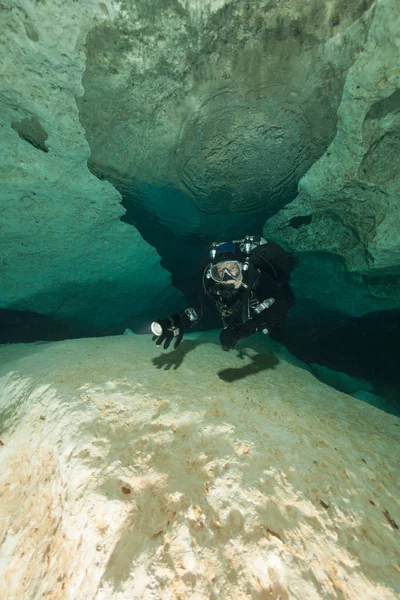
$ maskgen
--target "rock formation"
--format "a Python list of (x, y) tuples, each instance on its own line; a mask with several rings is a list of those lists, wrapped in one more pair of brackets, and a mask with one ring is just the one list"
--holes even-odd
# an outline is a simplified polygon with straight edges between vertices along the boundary
[(185, 339), (177, 352), (160, 353), (148, 336), (122, 336), (0, 347), (1, 469), (0, 478), (0, 597), (5, 600), (42, 598), (104, 600), (174, 598), (252, 599), (329, 598), (396, 600), (399, 588), (398, 488), (398, 419), (319, 382), (278, 344), (264, 338), (243, 345), (239, 353), (223, 353), (214, 334), (195, 334)]
[(400, 181), (400, 164), (397, 158), (400, 145), (400, 15), (397, 4), (389, 0), (375, 3), (369, 14), (368, 31), (361, 51), (347, 73), (338, 114), (337, 133), (326, 151), (301, 180), (297, 198), (266, 225), (265, 234), (280, 237), (299, 250), (325, 250), (344, 257), (348, 269), (365, 274), (365, 283), (377, 297), (382, 290), (382, 276), (386, 276), (386, 294), (397, 293), (400, 270), (400, 205), (399, 201)]
[[(0, 600), (157, 600), (161, 598), (231, 600), (300, 599), (395, 600), (399, 594), (398, 419), (376, 408), (398, 413), (400, 273), (399, 149), (400, 115), (400, 13), (397, 0), (280, 0), (2, 0), (0, 6), (0, 164), (2, 181), (0, 207), (0, 341), (46, 340), (127, 332), (132, 335), (0, 346)], [(302, 260), (292, 280), (298, 302), (279, 332), (280, 338), (304, 363), (271, 339), (251, 337), (230, 353), (223, 352), (214, 333), (188, 335), (177, 351), (161, 353), (143, 333), (151, 320), (179, 311), (198, 278), (198, 261), (210, 241), (263, 233), (296, 251)], [(308, 364), (320, 377), (355, 396), (347, 395), (317, 380)]]
[[(127, 322), (149, 305), (166, 310), (180, 298), (171, 288), (169, 275), (158, 266), (158, 254), (144, 242), (136, 230), (160, 253), (167, 269), (174, 272), (173, 261), (159, 239), (170, 233), (183, 243), (192, 239), (246, 233), (249, 226), (260, 229), (263, 221), (295, 199), (298, 181), (304, 176), (299, 198), (267, 225), (267, 233), (281, 234), (299, 250), (316, 248), (341, 254), (353, 269), (370, 269), (373, 256), (375, 269), (392, 268), (396, 263), (396, 162), (385, 158), (396, 149), (398, 18), (394, 0), (340, 2), (255, 2), (138, 0), (115, 2), (34, 2), (19, 0), (3, 3), (1, 35), (3, 84), (0, 99), (3, 186), (1, 256), (3, 271), (0, 297), (2, 308), (32, 311), (93, 325)], [(328, 237), (333, 224), (337, 235)]]

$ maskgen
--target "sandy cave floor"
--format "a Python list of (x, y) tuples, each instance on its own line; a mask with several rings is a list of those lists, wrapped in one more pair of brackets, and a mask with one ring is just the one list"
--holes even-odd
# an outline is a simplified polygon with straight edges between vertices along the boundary
[(391, 600), (400, 597), (399, 542), (399, 419), (320, 383), (276, 342), (260, 337), (244, 341), (238, 351), (223, 352), (215, 332), (187, 335), (177, 351), (163, 352), (152, 343), (150, 335), (84, 339), (53, 343), (18, 344), (0, 347), (0, 431), (2, 468), (0, 474), (0, 596), (3, 600), (58, 599), (82, 600), (163, 599), (320, 599)]

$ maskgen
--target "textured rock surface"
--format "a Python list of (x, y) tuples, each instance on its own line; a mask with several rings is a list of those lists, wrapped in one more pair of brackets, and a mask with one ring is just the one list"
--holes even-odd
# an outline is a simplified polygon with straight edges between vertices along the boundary
[(0, 478), (0, 598), (118, 599), (189, 598), (253, 599), (328, 598), (396, 600), (400, 587), (397, 559), (399, 554), (398, 459), (399, 420), (317, 381), (309, 372), (290, 363), (290, 356), (270, 340), (258, 339), (238, 352), (223, 353), (214, 334), (188, 336), (177, 352), (160, 354), (146, 335), (0, 347), (1, 469)]
[(368, 276), (355, 272), (349, 272), (342, 257), (332, 253), (317, 251), (310, 252), (298, 252), (299, 265), (292, 274), (291, 283), (297, 299), (314, 302), (316, 306), (324, 307), (327, 311), (338, 312), (351, 316), (360, 316), (368, 313), (395, 309), (400, 306), (400, 288), (397, 275), (390, 277), (386, 276), (379, 278)]
[[(298, 179), (322, 156), (303, 181), (300, 197), (265, 233), (286, 238), (299, 249), (323, 249), (342, 254), (352, 269), (387, 269), (398, 264), (398, 162), (386, 158), (398, 152), (398, 18), (395, 0), (350, 2), (264, 2), (141, 0), (114, 2), (6, 1), (2, 3), (0, 36), (2, 85), (0, 90), (1, 160), (2, 177), (0, 258), (3, 272), (0, 290), (1, 307), (41, 312), (63, 318), (79, 318), (91, 324), (114, 323), (143, 311), (144, 302), (163, 312), (176, 306), (177, 295), (171, 290), (169, 276), (159, 267), (157, 253), (147, 246), (136, 230), (119, 221), (124, 212), (119, 193), (105, 179), (113, 182), (121, 193), (147, 211), (140, 216), (147, 223), (145, 239), (160, 250), (147, 225), (150, 220), (168, 221), (168, 233), (190, 235), (222, 229), (214, 217), (236, 218), (255, 211), (266, 218), (295, 196)], [(168, 217), (174, 189), (180, 193), (176, 221)], [(396, 272), (385, 286), (398, 287)], [(376, 281), (364, 282), (375, 290)]]
[(137, 230), (119, 220), (124, 213), (119, 194), (109, 183), (100, 181), (88, 171), (87, 162), (90, 152), (80, 121), (75, 98), (83, 93), (81, 81), (85, 65), (84, 45), (86, 33), (102, 15), (101, 5), (94, 2), (67, 3), (63, 2), (29, 3), (31, 2), (2, 2), (0, 14), (1, 75), (0, 104), (0, 163), (2, 183), (0, 202), (0, 263), (1, 267), (0, 306), (15, 309), (35, 311), (65, 319), (79, 319), (88, 324), (118, 323), (122, 315), (128, 317), (144, 311), (151, 303), (156, 311), (166, 304), (174, 307), (180, 295), (171, 288), (169, 274), (160, 267), (157, 252), (144, 242)]
[(346, 73), (363, 44), (368, 20), (362, 18), (353, 25), (371, 3), (358, 1), (349, 6), (337, 0), (323, 6), (317, 1), (306, 3), (295, 1), (276, 4), (272, 2), (178, 2), (174, 0), (120, 2), (120, 10), (92, 27), (86, 41), (87, 64), (83, 79), (84, 95), (78, 99), (81, 120), (92, 150), (91, 165), (95, 172), (116, 182), (127, 191), (135, 191), (142, 181), (176, 186), (192, 195), (197, 206), (206, 213), (246, 212), (262, 207), (271, 213), (293, 197), (299, 179), (324, 151), (335, 134), (336, 114)]
[(309, 250), (323, 250), (342, 255), (350, 269), (377, 274), (390, 274), (397, 279), (387, 282), (389, 294), (391, 284), (398, 286), (398, 277), (400, 269), (400, 164), (397, 158), (400, 145), (400, 13), (397, 0), (384, 0), (376, 3), (370, 12), (371, 21), (363, 49), (348, 72), (338, 113), (337, 135), (325, 153), (300, 182), (298, 198), (267, 224), (264, 234), (284, 239), (298, 249)]

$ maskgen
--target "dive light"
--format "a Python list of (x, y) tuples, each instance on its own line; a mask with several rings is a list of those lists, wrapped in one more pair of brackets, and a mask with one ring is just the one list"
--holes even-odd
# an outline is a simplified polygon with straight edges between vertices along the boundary
[(159, 336), (162, 334), (163, 330), (163, 329), (160, 323), (156, 321), (155, 321), (151, 323), (151, 330), (154, 335), (158, 337)]

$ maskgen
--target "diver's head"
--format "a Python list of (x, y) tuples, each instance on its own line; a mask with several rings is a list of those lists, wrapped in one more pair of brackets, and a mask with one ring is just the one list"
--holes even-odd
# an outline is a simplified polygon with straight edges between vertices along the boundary
[(207, 273), (207, 277), (212, 279), (218, 284), (235, 289), (239, 289), (243, 282), (243, 256), (238, 246), (232, 243), (224, 243), (217, 247), (212, 263), (209, 266)]
[(211, 277), (215, 282), (219, 284), (228, 286), (237, 289), (241, 286), (243, 279), (242, 266), (240, 262), (236, 261), (222, 261), (224, 262), (219, 262), (212, 266), (210, 272)]

